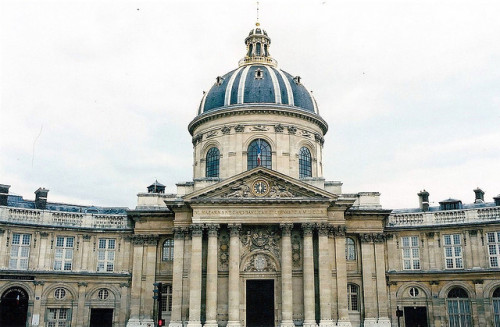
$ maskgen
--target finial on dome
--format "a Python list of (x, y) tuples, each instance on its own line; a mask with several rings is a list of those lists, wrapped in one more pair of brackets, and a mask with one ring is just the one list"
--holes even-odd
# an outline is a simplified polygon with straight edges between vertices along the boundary
[(257, 1), (256, 16), (256, 25), (257, 27), (260, 26), (259, 19), (259, 1)]

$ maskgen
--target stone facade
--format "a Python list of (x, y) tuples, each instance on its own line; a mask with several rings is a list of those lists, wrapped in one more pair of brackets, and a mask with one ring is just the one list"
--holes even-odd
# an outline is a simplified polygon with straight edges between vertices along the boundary
[[(292, 77), (275, 68), (278, 63), (268, 55), (269, 36), (257, 26), (247, 39), (247, 53), (236, 73), (219, 76), (188, 128), (194, 142), (193, 181), (177, 184), (177, 194), (165, 194), (163, 185), (156, 182), (148, 188), (148, 193), (139, 193), (136, 209), (85, 207), (51, 203), (46, 189), (37, 189), (35, 202), (9, 194), (9, 185), (0, 185), (0, 324), (16, 326), (155, 326), (159, 314), (170, 327), (304, 326), (308, 327), (359, 326), (500, 326), (500, 197), (493, 203), (484, 202), (484, 192), (476, 189), (476, 204), (465, 206), (453, 199), (444, 201), (441, 208), (428, 208), (428, 192), (420, 192), (420, 209), (391, 211), (380, 207), (378, 192), (342, 193), (342, 182), (324, 180), (322, 156), (324, 136), (329, 127), (319, 115), (313, 96), (303, 87), (299, 76)], [(269, 145), (269, 153), (251, 152), (251, 145), (256, 139)], [(163, 306), (153, 298), (154, 283), (162, 283)], [(273, 103), (258, 100), (261, 94), (272, 95)], [(254, 49), (264, 39), (265, 53)], [(207, 158), (211, 148), (217, 149), (216, 156)], [(246, 104), (245, 97), (258, 99)], [(249, 168), (252, 158), (258, 163)]]

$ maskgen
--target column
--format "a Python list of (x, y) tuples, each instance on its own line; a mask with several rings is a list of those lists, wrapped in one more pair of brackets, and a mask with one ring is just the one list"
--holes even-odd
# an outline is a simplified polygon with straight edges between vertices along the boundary
[(199, 224), (193, 224), (191, 227), (192, 240), (190, 272), (189, 313), (189, 318), (188, 327), (201, 327), (201, 299), (202, 277), (202, 244), (203, 226)]
[(86, 292), (86, 288), (89, 284), (86, 282), (79, 282), (77, 283), (78, 287), (78, 300), (77, 311), (73, 318), (74, 320), (76, 317), (76, 326), (84, 326), (86, 322), (84, 320), (85, 298)]
[(481, 267), (480, 257), (481, 257), (479, 250), (480, 246), (479, 239), (479, 235), (478, 230), (470, 230), (469, 233), (470, 247), (471, 245), (473, 255), (472, 258), (472, 268), (475, 269), (480, 269)]
[(293, 295), (292, 272), (292, 256), (291, 233), (293, 227), (293, 223), (284, 223), (280, 225), (282, 231), (281, 264), (282, 301), (282, 320), (280, 326), (283, 327), (294, 327), (293, 318)]
[(318, 227), (318, 245), (319, 267), (320, 311), (320, 327), (333, 327), (334, 325), (332, 318), (331, 288), (331, 268), (328, 247), (328, 235), (329, 229), (327, 224), (320, 224)]
[(338, 318), (337, 326), (342, 327), (351, 327), (351, 324), (348, 312), (347, 293), (347, 268), (345, 248), (346, 243), (345, 232), (346, 231), (345, 226), (339, 226), (334, 229), (335, 237), (335, 246), (337, 289)]
[(142, 289), (142, 272), (144, 256), (144, 248), (143, 241), (140, 237), (134, 236), (130, 238), (133, 245), (133, 256), (134, 258), (132, 270), (132, 286), (131, 290), (130, 313), (130, 317), (127, 326), (133, 326), (139, 324), (140, 318), (141, 299)]
[(384, 234), (376, 234), (374, 238), (375, 254), (375, 265), (376, 271), (378, 311), (378, 326), (382, 326), (389, 327), (391, 326), (390, 320), (388, 316), (388, 307), (387, 284), (385, 276), (385, 259)]
[(208, 226), (208, 240), (207, 263), (207, 274), (206, 297), (206, 320), (205, 327), (218, 327), (217, 318), (217, 299), (218, 277), (218, 237), (217, 239), (219, 226), (220, 225), (212, 224)]
[(229, 224), (230, 234), (229, 264), (228, 299), (228, 320), (227, 327), (241, 327), (239, 312), (240, 298), (239, 282), (240, 244), (240, 236), (241, 224)]
[(315, 298), (314, 275), (313, 243), (313, 232), (314, 226), (311, 224), (305, 223), (307, 224), (302, 224), (303, 232), (304, 253), (303, 264), (304, 306), (304, 320), (303, 327), (316, 327), (315, 312)]
[(372, 277), (375, 270), (374, 250), (373, 241), (373, 235), (369, 234), (362, 234), (360, 238), (361, 242), (362, 269), (363, 289), (364, 307), (365, 315), (364, 326), (366, 327), (377, 326), (377, 313), (378, 309), (375, 285), (376, 284)]
[(35, 288), (34, 295), (35, 295), (34, 300), (32, 318), (31, 318), (32, 323), (36, 321), (40, 323), (37, 325), (41, 325), (42, 310), (41, 307), (41, 296), (44, 284), (44, 282), (35, 280), (33, 284)]
[(171, 319), (169, 327), (182, 327), (182, 317), (181, 313), (182, 307), (183, 271), (184, 253), (184, 235), (186, 228), (176, 227), (173, 229), (174, 235), (174, 251), (173, 270), (172, 293), (172, 304)]
[(156, 235), (145, 235), (143, 238), (145, 259), (142, 275), (145, 276), (145, 280), (142, 284), (141, 303), (141, 321), (143, 325), (154, 321), (154, 307), (156, 303), (152, 297), (152, 293), (154, 288), (153, 284), (156, 282), (156, 270), (157, 250), (159, 237)]

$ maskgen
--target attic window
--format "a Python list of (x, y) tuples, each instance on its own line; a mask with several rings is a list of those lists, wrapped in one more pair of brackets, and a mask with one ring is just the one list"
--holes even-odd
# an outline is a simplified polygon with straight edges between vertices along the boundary
[(299, 76), (295, 76), (293, 79), (296, 84), (299, 85), (301, 84), (301, 77)]
[(216, 85), (219, 86), (223, 83), (224, 79), (223, 77), (219, 76), (217, 76), (216, 81)]
[(263, 72), (259, 67), (255, 72), (255, 79), (262, 79), (263, 77)]

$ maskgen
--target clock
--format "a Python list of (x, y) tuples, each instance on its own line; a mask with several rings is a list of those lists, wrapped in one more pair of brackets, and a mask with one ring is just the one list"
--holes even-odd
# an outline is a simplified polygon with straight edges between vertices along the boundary
[(252, 193), (257, 196), (264, 196), (268, 194), (270, 188), (268, 182), (262, 179), (259, 179), (255, 181), (252, 186)]

